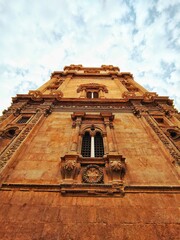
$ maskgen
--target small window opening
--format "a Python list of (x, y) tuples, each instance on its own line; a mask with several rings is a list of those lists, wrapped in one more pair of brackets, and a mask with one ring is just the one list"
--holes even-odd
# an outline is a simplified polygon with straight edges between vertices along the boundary
[(90, 157), (91, 155), (91, 137), (89, 133), (90, 132), (85, 132), (84, 136), (83, 137), (82, 144), (82, 148), (81, 153), (83, 157)]
[(98, 92), (94, 92), (93, 94), (93, 98), (98, 98)]
[(162, 118), (155, 118), (155, 119), (158, 123), (163, 124), (164, 123), (164, 119)]
[(174, 138), (178, 135), (177, 134), (175, 131), (171, 131), (173, 132), (170, 132), (171, 137)]
[(100, 132), (97, 132), (95, 136), (94, 143), (95, 141), (95, 157), (103, 157), (104, 153), (104, 151), (103, 140)]
[(22, 124), (20, 123), (25, 123), (31, 118), (29, 117), (23, 117), (16, 122), (19, 123)]
[(88, 99), (92, 98), (92, 93), (91, 92), (87, 92), (87, 98), (90, 98)]
[(9, 135), (13, 137), (15, 134), (15, 130), (14, 129), (10, 129), (8, 132)]

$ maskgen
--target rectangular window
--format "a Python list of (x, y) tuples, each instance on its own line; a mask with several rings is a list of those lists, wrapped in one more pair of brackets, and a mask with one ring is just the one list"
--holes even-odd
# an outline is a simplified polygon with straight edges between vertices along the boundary
[(168, 122), (166, 121), (164, 117), (154, 117), (154, 118), (160, 127), (161, 126), (169, 126)]
[(22, 117), (16, 122), (20, 124), (27, 123), (30, 118), (31, 117), (23, 116), (25, 117)]

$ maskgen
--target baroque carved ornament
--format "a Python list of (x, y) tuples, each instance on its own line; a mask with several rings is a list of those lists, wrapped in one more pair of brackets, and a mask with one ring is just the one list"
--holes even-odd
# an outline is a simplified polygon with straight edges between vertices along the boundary
[(83, 182), (92, 184), (101, 183), (103, 182), (103, 172), (101, 168), (97, 165), (91, 165), (93, 164), (89, 165), (84, 169), (82, 177), (83, 181)]

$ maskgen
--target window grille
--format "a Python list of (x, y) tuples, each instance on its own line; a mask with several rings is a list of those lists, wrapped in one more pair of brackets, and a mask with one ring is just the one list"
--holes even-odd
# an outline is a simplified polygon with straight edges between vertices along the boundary
[(23, 117), (16, 122), (19, 123), (22, 124), (20, 123), (25, 123), (31, 118), (29, 117)]
[(89, 133), (90, 132), (86, 132), (83, 137), (82, 144), (82, 149), (81, 153), (83, 157), (90, 157), (91, 155), (91, 137)]
[(92, 98), (92, 93), (91, 92), (87, 92), (87, 98)]
[(98, 92), (94, 92), (93, 95), (94, 98), (98, 98)]
[(95, 142), (94, 140), (95, 144), (95, 157), (103, 157), (104, 153), (103, 140), (101, 135), (100, 132), (97, 132), (95, 136)]
[(98, 92), (89, 92), (91, 91), (87, 92), (87, 98), (98, 98), (99, 96), (98, 97)]
[[(100, 132), (97, 132), (95, 136), (95, 137), (92, 137), (91, 137), (89, 132), (86, 132), (83, 137), (82, 142), (82, 148), (81, 153), (83, 157), (103, 157), (104, 153), (104, 151), (103, 140)], [(92, 140), (92, 138), (94, 139), (94, 141), (90, 141)]]

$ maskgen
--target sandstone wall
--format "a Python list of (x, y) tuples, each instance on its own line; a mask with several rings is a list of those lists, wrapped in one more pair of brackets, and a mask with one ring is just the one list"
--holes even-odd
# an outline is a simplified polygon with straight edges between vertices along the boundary
[(180, 235), (179, 222), (179, 214), (177, 210), (180, 196), (172, 194), (144, 194), (128, 194), (121, 198), (106, 198), (84, 197), (61, 197), (58, 192), (49, 192), (17, 191), (0, 191), (0, 201), (1, 205), (0, 212), (0, 239), (5, 240), (9, 239), (18, 240), (69, 240), (82, 240), (102, 240), (106, 239), (111, 240), (130, 240), (134, 239), (143, 240), (178, 240)]

